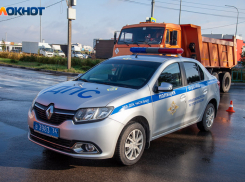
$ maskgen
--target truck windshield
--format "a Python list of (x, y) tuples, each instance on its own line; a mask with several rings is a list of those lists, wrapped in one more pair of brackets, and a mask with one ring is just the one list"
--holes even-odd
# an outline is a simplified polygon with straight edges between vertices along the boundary
[(45, 48), (45, 51), (49, 52), (53, 52), (53, 49), (49, 48)]
[(77, 51), (75, 51), (75, 54), (81, 54), (81, 52)]
[(77, 80), (80, 80), (95, 83), (110, 85), (115, 86), (125, 87), (129, 88), (138, 89), (142, 87), (147, 83), (161, 63), (155, 62), (140, 61), (126, 60), (117, 60), (111, 59), (113, 60), (109, 60), (105, 61), (92, 69), (86, 73)]
[(119, 39), (118, 44), (161, 44), (164, 32), (164, 28), (160, 27), (137, 27), (135, 28), (122, 29)]

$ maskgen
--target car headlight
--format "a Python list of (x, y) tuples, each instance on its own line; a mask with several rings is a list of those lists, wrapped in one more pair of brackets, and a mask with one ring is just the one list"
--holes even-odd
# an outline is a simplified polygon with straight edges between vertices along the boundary
[(39, 95), (38, 93), (37, 95), (34, 99), (30, 108), (28, 112), (28, 115), (31, 119), (33, 116), (32, 111), (33, 111), (36, 100)]
[(35, 108), (34, 107), (36, 100), (39, 95), (39, 92), (36, 97), (34, 99), (30, 108), (30, 112), (31, 111)]
[(91, 108), (79, 109), (76, 113), (74, 117), (74, 122), (77, 123), (89, 122), (95, 120), (100, 120), (104, 119), (110, 115), (114, 108), (112, 107), (105, 107), (101, 108)]

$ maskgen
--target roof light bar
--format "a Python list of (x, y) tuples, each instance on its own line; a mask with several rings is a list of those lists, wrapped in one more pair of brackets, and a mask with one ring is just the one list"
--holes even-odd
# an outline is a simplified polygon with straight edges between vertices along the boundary
[(149, 47), (145, 48), (147, 47), (133, 47), (129, 49), (131, 50), (130, 51), (133, 53), (144, 53), (148, 54), (146, 53), (155, 54), (181, 54), (185, 51), (181, 48), (159, 48), (155, 47), (157, 48), (152, 47), (148, 48)]

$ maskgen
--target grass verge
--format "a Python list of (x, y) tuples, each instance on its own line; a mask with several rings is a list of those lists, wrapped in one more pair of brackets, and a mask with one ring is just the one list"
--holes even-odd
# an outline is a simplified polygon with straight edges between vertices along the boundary
[(41, 69), (55, 71), (65, 72), (74, 73), (83, 73), (87, 71), (85, 70), (84, 70), (79, 66), (74, 66), (69, 70), (68, 71), (67, 66), (63, 65), (51, 64), (45, 64), (37, 62), (24, 62), (10, 59), (6, 58), (0, 58), (0, 64), (11, 65), (13, 65), (23, 67), (30, 68)]

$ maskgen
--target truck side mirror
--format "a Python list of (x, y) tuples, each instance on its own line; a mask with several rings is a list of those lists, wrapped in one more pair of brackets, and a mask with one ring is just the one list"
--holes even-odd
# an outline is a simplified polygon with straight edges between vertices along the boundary
[(118, 43), (117, 42), (117, 32), (115, 30), (114, 35), (114, 44)]

